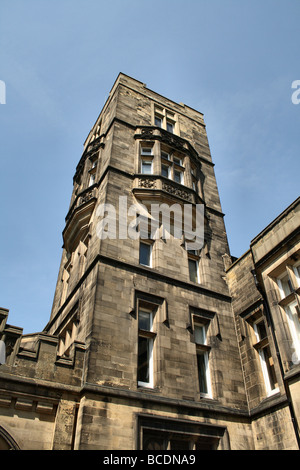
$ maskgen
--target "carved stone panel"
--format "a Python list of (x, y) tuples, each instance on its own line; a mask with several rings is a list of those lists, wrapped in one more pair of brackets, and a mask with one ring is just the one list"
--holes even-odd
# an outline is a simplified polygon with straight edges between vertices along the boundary
[(192, 195), (190, 194), (186, 191), (170, 184), (163, 183), (162, 188), (162, 189), (170, 194), (171, 194), (186, 200), (190, 202), (192, 202)]
[(138, 183), (139, 187), (154, 189), (156, 188), (156, 180), (148, 178), (140, 178)]

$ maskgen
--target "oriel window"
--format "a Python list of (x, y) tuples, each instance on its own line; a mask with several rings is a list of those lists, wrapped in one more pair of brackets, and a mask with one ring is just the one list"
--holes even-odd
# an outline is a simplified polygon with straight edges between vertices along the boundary
[(161, 149), (161, 176), (171, 179), (177, 183), (184, 184), (184, 173), (185, 169), (183, 165), (183, 157), (177, 155), (171, 152), (167, 148)]

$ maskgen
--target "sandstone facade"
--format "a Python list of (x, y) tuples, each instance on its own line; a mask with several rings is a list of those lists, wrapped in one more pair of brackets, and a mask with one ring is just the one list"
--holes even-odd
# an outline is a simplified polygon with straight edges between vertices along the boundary
[[(6, 363), (0, 366), (0, 448), (83, 450), (188, 449), (297, 449), (299, 407), (297, 322), (293, 313), (284, 316), (285, 308), (299, 306), (298, 265), (299, 247), (299, 200), (251, 243), (251, 250), (232, 264), (203, 115), (188, 106), (176, 103), (150, 90), (140, 82), (120, 73), (84, 145), (84, 151), (75, 172), (73, 191), (63, 233), (63, 251), (50, 319), (43, 332), (24, 336), (21, 329), (7, 324), (8, 310), (0, 309), (0, 333), (6, 345)], [(156, 203), (177, 204), (182, 210), (185, 204), (204, 206), (204, 245), (195, 251), (188, 250), (184, 237), (175, 237), (172, 223), (170, 239), (120, 236), (128, 228), (123, 217), (129, 206), (141, 204), (147, 208)], [(115, 208), (117, 224), (115, 238), (99, 236), (100, 207), (103, 203)], [(277, 298), (276, 288), (283, 290), (286, 268), (294, 283), (289, 298)], [(265, 330), (258, 324), (261, 318), (265, 319)], [(276, 285), (277, 274), (283, 282)], [(289, 332), (295, 320), (292, 338)], [(157, 231), (163, 232), (162, 220)], [(295, 347), (292, 361), (290, 347)], [(267, 305), (271, 306), (271, 313), (266, 313)], [(266, 329), (266, 337), (258, 338)], [(257, 284), (251, 270), (255, 270)]]

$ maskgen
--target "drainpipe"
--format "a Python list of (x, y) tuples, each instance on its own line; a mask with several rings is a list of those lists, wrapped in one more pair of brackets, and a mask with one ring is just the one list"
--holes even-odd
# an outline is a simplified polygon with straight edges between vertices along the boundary
[(299, 428), (290, 393), (290, 390), (287, 382), (285, 378), (284, 370), (282, 361), (278, 345), (275, 329), (268, 301), (266, 295), (257, 278), (256, 271), (254, 268), (251, 272), (254, 278), (255, 284), (258, 290), (262, 297), (264, 309), (266, 313), (267, 322), (270, 327), (273, 339), (282, 380), (284, 385), (285, 392), (287, 399), (290, 413), (292, 422), (294, 429), (295, 435), (297, 442), (299, 450), (300, 448), (300, 443)]

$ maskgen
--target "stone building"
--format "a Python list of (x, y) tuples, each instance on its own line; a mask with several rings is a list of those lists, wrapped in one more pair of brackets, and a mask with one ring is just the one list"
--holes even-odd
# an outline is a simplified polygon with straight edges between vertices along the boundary
[(299, 446), (300, 394), (300, 383), (299, 379), (300, 369), (300, 197), (259, 234), (253, 239), (247, 252), (227, 269), (227, 279), (232, 298), (232, 304), (235, 320), (250, 416), (251, 416), (256, 448), (260, 449), (271, 448), (292, 448)]
[[(300, 284), (299, 199), (252, 241), (250, 251), (232, 264), (203, 115), (186, 105), (176, 103), (150, 90), (142, 83), (120, 73), (103, 108), (84, 144), (83, 154), (76, 168), (72, 195), (63, 233), (63, 250), (50, 320), (41, 333), (22, 335), (22, 329), (7, 324), (8, 310), (0, 309), (0, 338), (6, 345), (6, 363), (0, 366), (0, 449), (123, 450), (298, 449), (299, 389), (299, 290)], [(189, 245), (197, 219), (197, 207), (205, 208), (201, 212), (203, 232), (199, 245)], [(161, 212), (154, 218), (150, 208), (158, 205), (171, 208), (168, 221)], [(183, 230), (183, 221), (176, 216), (183, 215), (187, 205), (191, 209), (189, 230)], [(140, 210), (137, 227), (131, 223), (137, 206)]]

